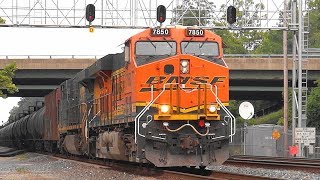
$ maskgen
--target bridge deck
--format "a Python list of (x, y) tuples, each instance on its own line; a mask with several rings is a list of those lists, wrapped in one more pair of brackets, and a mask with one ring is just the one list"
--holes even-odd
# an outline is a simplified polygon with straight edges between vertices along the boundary
[[(16, 62), (18, 69), (22, 70), (23, 69), (83, 69), (89, 66), (97, 60), (93, 58), (78, 59), (68, 58), (58, 58), (56, 59), (0, 59), (0, 70), (7, 64), (14, 62)], [(283, 58), (273, 58), (243, 57), (226, 57), (225, 60), (231, 70), (283, 70)], [(320, 57), (318, 58), (308, 58), (308, 70), (320, 70)], [(292, 70), (292, 59), (289, 58), (289, 63), (288, 68)]]
[[(266, 98), (275, 99), (281, 98), (281, 93), (283, 89), (283, 58), (279, 57), (274, 58), (244, 57), (226, 57), (225, 60), (231, 70), (230, 73), (230, 93), (231, 99), (250, 99), (254, 93), (256, 99)], [(55, 87), (65, 80), (71, 78), (79, 71), (89, 66), (97, 60), (94, 58), (85, 58), (81, 59), (77, 58), (33, 59), (0, 59), (0, 69), (9, 63), (16, 62), (18, 69), (13, 82), (18, 86), (20, 92), (11, 96), (22, 96), (26, 97), (31, 96), (43, 96), (51, 91)], [(320, 79), (320, 58), (310, 58), (308, 61), (308, 87), (316, 86), (313, 81)], [(289, 70), (292, 70), (292, 60), (289, 58)], [(291, 75), (291, 72), (289, 72), (289, 79)]]

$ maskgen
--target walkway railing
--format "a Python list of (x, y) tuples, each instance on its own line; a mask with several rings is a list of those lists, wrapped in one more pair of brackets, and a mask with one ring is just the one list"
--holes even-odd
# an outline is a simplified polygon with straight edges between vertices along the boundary
[(106, 55), (0, 55), (0, 59), (98, 59)]
[[(224, 54), (225, 58), (283, 58), (283, 54)], [(302, 56), (305, 58), (320, 58), (320, 53), (312, 53), (314, 54), (310, 53), (312, 54), (308, 54), (308, 56)], [(293, 55), (292, 54), (288, 54), (288, 58), (292, 58)]]
[[(69, 59), (98, 59), (106, 55), (0, 55), (0, 59), (62, 59), (60, 58)], [(283, 54), (224, 54), (225, 58), (283, 58)], [(309, 53), (308, 56), (302, 57), (305, 58), (320, 58), (320, 52), (318, 53)], [(289, 53), (288, 58), (292, 58), (292, 54), (290, 54)]]

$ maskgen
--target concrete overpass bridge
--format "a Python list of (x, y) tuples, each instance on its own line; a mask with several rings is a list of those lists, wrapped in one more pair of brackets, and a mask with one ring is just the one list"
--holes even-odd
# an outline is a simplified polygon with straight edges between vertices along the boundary
[[(0, 68), (3, 68), (7, 64), (15, 61), (17, 65), (18, 69), (13, 80), (19, 89), (19, 92), (10, 96), (27, 97), (34, 97), (43, 96), (49, 92), (65, 80), (71, 78), (82, 69), (87, 67), (96, 61), (97, 57), (91, 56), (69, 56), (65, 57), (59, 56), (40, 56), (11, 57), (8, 56), (0, 58)], [(280, 54), (271, 56), (267, 55), (257, 55), (253, 56), (245, 55), (228, 55), (224, 58), (231, 70), (230, 73), (230, 95), (231, 99), (275, 99), (280, 100), (282, 95), (283, 87), (283, 60)], [(320, 79), (320, 56), (316, 57), (308, 57), (308, 87), (312, 87), (315, 86), (314, 81)], [(290, 81), (292, 62), (289, 57), (289, 81)]]

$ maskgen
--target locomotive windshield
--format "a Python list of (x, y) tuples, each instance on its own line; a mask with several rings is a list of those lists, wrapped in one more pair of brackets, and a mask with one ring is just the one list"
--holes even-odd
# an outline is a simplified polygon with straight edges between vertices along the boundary
[(184, 41), (182, 42), (181, 43), (182, 53), (185, 54), (191, 54), (197, 56), (218, 56), (219, 54), (219, 52), (218, 43), (214, 42), (209, 42), (203, 41), (205, 42), (195, 41)]
[(219, 56), (219, 47), (217, 42), (199, 41), (184, 41), (182, 42), (181, 43), (181, 50), (182, 54), (190, 54), (215, 63), (223, 66), (227, 66), (226, 65), (222, 59), (219, 59), (215, 57)]
[(172, 41), (140, 41), (136, 43), (135, 55), (136, 53), (136, 62), (138, 66), (152, 62), (167, 57), (172, 56), (176, 54), (176, 42)]

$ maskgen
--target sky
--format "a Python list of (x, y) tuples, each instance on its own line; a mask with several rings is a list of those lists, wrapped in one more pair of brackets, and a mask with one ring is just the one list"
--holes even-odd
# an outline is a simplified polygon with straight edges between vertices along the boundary
[[(0, 44), (0, 59), (6, 56), (17, 58), (26, 57), (26, 55), (66, 55), (64, 56), (73, 55), (89, 55), (96, 56), (94, 55), (102, 56), (107, 54), (121, 52), (124, 41), (134, 34), (143, 30), (140, 29), (132, 29), (128, 30), (124, 29), (95, 29), (94, 33), (90, 33), (88, 28), (35, 28), (20, 28), (0, 27), (0, 33), (1, 37)], [(0, 126), (2, 122), (6, 122), (9, 116), (9, 111), (16, 105), (20, 98), (8, 97), (10, 98), (4, 99), (0, 98)], [(32, 57), (36, 59), (36, 56)]]
[(20, 99), (20, 97), (10, 97), (5, 99), (1, 98), (0, 99), (0, 124), (1, 126), (3, 122), (6, 122), (9, 116), (9, 113), (12, 108), (13, 107), (17, 105), (17, 103)]

